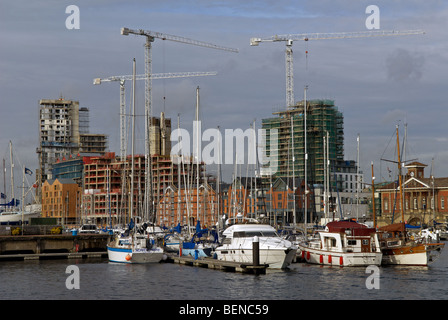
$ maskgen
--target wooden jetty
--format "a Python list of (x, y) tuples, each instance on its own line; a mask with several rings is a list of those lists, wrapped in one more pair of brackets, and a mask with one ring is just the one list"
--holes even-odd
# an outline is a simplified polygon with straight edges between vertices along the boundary
[(265, 274), (268, 267), (269, 266), (265, 264), (259, 265), (254, 265), (246, 263), (238, 262), (234, 262), (218, 260), (210, 257), (196, 259), (191, 256), (185, 256), (169, 255), (165, 261), (166, 262), (176, 263), (181, 264), (212, 269), (214, 269), (231, 272), (237, 272), (255, 274)]

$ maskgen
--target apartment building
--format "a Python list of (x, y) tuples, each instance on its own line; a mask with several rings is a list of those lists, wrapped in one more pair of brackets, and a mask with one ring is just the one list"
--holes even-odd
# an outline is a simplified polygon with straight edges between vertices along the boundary
[(93, 135), (89, 133), (89, 109), (84, 107), (79, 108), (79, 101), (61, 99), (41, 99), (39, 102), (39, 145), (36, 151), (39, 158), (39, 169), (37, 170), (38, 187), (37, 192), (37, 198), (41, 200), (41, 189), (42, 183), (49, 179), (53, 179), (52, 172), (53, 164), (64, 157), (68, 158), (71, 155), (80, 153), (83, 155), (100, 155), (105, 153), (107, 148), (107, 136), (102, 134), (95, 134)]
[(48, 180), (45, 181), (42, 187), (42, 217), (57, 218), (59, 223), (63, 226), (77, 225), (79, 222), (79, 215), (81, 204), (81, 197), (82, 189), (73, 179), (62, 179)]

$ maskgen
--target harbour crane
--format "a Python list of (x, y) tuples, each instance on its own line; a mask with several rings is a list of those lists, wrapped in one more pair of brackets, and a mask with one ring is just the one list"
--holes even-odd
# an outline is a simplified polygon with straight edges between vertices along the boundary
[(237, 53), (237, 49), (222, 46), (178, 36), (140, 29), (137, 30), (124, 27), (121, 30), (121, 34), (126, 36), (130, 34), (138, 35), (146, 37), (145, 50), (145, 72), (146, 76), (145, 81), (145, 170), (148, 174), (145, 175), (145, 202), (144, 217), (149, 218), (150, 213), (153, 208), (152, 192), (152, 170), (150, 170), (150, 149), (149, 145), (150, 141), (149, 136), (150, 119), (151, 111), (151, 67), (152, 63), (151, 54), (151, 45), (156, 38), (164, 40), (168, 40), (176, 42), (198, 46)]
[(378, 31), (356, 32), (325, 33), (310, 33), (298, 34), (276, 35), (265, 38), (250, 38), (250, 46), (257, 46), (262, 42), (285, 42), (286, 46), (285, 56), (286, 64), (286, 107), (293, 106), (295, 102), (294, 99), (293, 54), (292, 47), (294, 41), (324, 40), (331, 39), (361, 38), (372, 37), (393, 36), (416, 35), (426, 33), (421, 30), (415, 30), (397, 31), (393, 30), (391, 31)]
[[(105, 78), (96, 78), (92, 81), (94, 85), (99, 85), (103, 82), (113, 82), (118, 81), (120, 84), (120, 157), (123, 162), (126, 156), (126, 116), (125, 93), (125, 80), (132, 80), (132, 75), (124, 75), (122, 76), (113, 76)], [(209, 76), (216, 75), (218, 72), (182, 72), (180, 73), (156, 73), (151, 75), (151, 80), (161, 79), (176, 78), (180, 78), (202, 76)], [(136, 76), (136, 80), (145, 80), (147, 75), (141, 74)]]

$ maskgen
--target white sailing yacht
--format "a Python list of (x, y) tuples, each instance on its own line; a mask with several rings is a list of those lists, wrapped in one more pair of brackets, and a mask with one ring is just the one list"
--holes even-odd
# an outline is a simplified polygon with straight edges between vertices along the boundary
[[(159, 262), (163, 259), (164, 253), (162, 248), (158, 246), (151, 227), (146, 228), (140, 223), (135, 222), (131, 220), (128, 231), (116, 237), (107, 246), (108, 257), (110, 262), (127, 263), (154, 263)], [(133, 213), (133, 206), (134, 174), (134, 152), (135, 130), (135, 57), (133, 63), (133, 99), (132, 122), (133, 131), (132, 132), (131, 181), (130, 216), (134, 218)], [(152, 180), (150, 177), (150, 184)]]
[[(6, 190), (2, 194), (2, 199), (4, 199), (4, 203), (0, 204), (0, 225), (19, 225), (28, 224), (31, 218), (41, 218), (41, 204), (36, 204), (25, 205), (25, 197), (32, 188), (28, 188), (28, 191), (25, 192), (25, 177), (28, 173), (30, 176), (33, 172), (25, 167), (22, 167), (22, 192), (21, 207), (18, 206), (19, 201), (15, 197), (14, 192), (15, 188), (14, 181), (14, 162), (12, 141), (9, 142), (10, 156), (10, 165), (11, 169), (10, 173), (11, 177), (11, 199), (8, 203), (6, 200)], [(5, 160), (3, 160), (4, 184), (6, 189), (6, 176), (5, 178), (6, 171)]]

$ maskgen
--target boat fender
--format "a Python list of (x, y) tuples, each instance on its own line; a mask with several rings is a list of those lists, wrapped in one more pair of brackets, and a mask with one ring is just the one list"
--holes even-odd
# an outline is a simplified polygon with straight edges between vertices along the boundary
[(323, 264), (323, 255), (320, 255), (320, 263)]
[(127, 254), (125, 258), (127, 260), (125, 261), (130, 261), (132, 257), (130, 256), (132, 255)]
[(306, 259), (309, 260), (310, 260), (310, 252), (307, 252), (307, 256)]
[(301, 256), (302, 254), (302, 259), (305, 259), (305, 253), (306, 253), (303, 249)]
[(343, 266), (343, 255), (342, 257), (341, 255), (340, 259), (339, 263), (340, 261), (340, 266)]
[(328, 263), (331, 264), (332, 262), (332, 257), (330, 254), (328, 257)]

